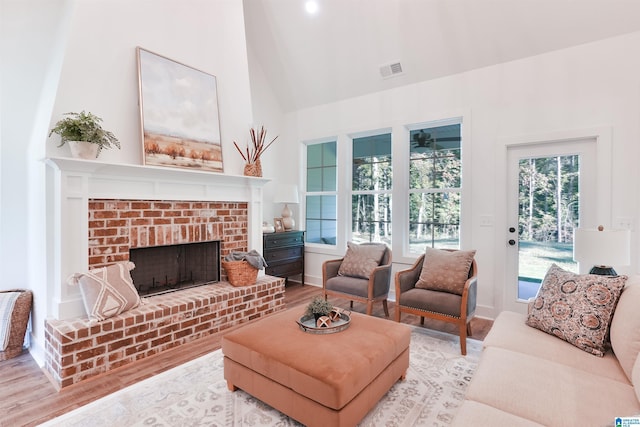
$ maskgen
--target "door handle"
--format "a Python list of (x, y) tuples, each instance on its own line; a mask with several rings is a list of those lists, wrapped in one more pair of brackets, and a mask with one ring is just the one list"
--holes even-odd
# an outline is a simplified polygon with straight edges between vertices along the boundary
[(508, 242), (509, 245), (514, 246), (516, 243), (517, 242), (513, 239), (510, 239)]

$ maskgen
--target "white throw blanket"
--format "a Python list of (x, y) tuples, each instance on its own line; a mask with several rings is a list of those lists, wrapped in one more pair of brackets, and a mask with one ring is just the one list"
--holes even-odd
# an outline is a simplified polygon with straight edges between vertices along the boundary
[(14, 306), (16, 301), (20, 294), (20, 292), (0, 292), (0, 351), (5, 351), (8, 346), (11, 327), (11, 319)]

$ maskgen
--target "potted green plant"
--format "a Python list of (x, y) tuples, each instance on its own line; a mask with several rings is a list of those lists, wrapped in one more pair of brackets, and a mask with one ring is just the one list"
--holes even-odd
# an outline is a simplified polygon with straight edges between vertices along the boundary
[(322, 297), (317, 295), (308, 305), (306, 311), (306, 315), (313, 315), (316, 321), (323, 316), (329, 316), (329, 315), (333, 309), (333, 305)]
[(111, 148), (116, 147), (120, 150), (120, 143), (113, 133), (102, 128), (101, 123), (102, 119), (89, 112), (83, 111), (79, 113), (68, 113), (64, 114), (66, 117), (58, 121), (50, 131), (49, 136), (56, 134), (60, 136), (61, 141), (58, 147), (62, 146), (68, 142), (74, 157), (89, 158), (97, 158), (103, 148)]

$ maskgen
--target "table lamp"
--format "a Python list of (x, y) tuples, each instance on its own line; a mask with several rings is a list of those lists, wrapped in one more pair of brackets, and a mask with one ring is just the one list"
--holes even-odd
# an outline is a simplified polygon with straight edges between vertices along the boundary
[(603, 275), (618, 276), (612, 265), (623, 266), (630, 264), (630, 230), (605, 230), (603, 226), (599, 226), (598, 229), (589, 229), (579, 228), (575, 229), (574, 238), (574, 251), (573, 260), (593, 266), (589, 273)]
[(291, 231), (296, 223), (292, 217), (292, 212), (288, 205), (289, 203), (294, 204), (299, 203), (297, 186), (292, 184), (280, 185), (276, 191), (275, 203), (284, 203), (285, 205), (282, 212), (282, 220), (285, 231)]

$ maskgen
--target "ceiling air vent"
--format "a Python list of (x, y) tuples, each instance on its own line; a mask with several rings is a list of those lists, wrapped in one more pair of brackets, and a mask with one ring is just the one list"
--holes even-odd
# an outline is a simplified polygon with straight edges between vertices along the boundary
[(397, 76), (403, 74), (403, 70), (400, 62), (394, 62), (396, 63), (387, 64), (380, 67), (380, 73), (383, 78), (388, 78)]

